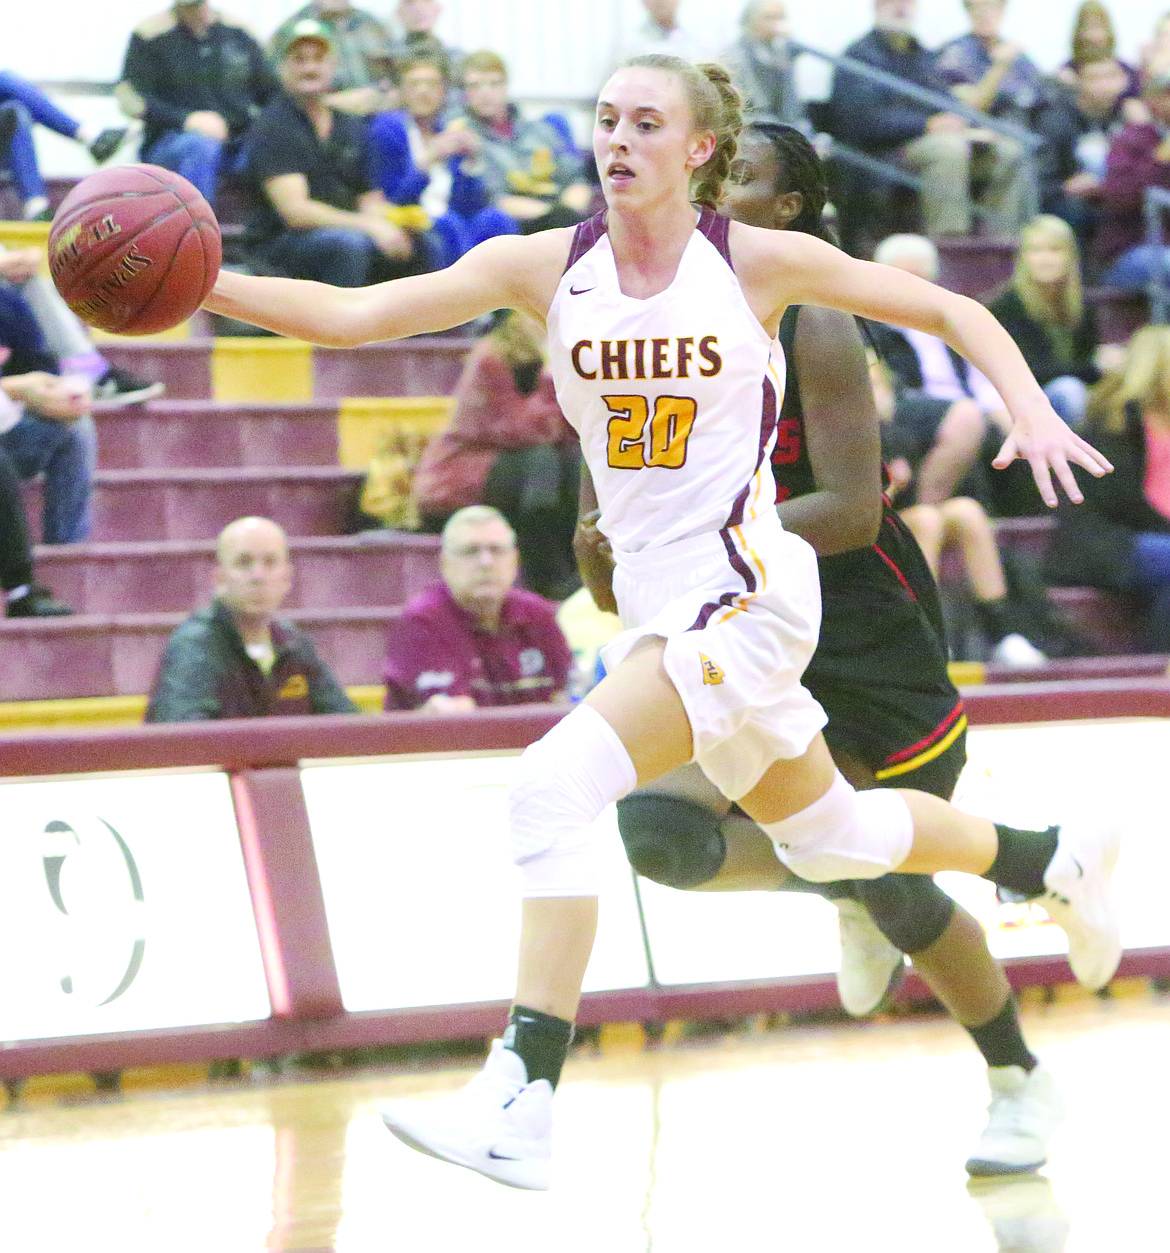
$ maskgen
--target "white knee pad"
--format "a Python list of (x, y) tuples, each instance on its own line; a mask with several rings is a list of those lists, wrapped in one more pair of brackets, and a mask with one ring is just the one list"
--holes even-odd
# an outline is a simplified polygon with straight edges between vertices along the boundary
[(608, 722), (590, 706), (581, 704), (523, 753), (509, 793), (513, 859), (520, 869), (524, 897), (597, 895), (601, 879), (600, 860), (593, 824), (607, 805), (630, 792), (636, 786), (636, 772), (625, 746)]
[(818, 883), (853, 878), (877, 878), (903, 864), (913, 844), (913, 820), (903, 796), (886, 788), (857, 792), (839, 772), (827, 792), (815, 802), (790, 817), (761, 827), (772, 841), (780, 860), (798, 876)]

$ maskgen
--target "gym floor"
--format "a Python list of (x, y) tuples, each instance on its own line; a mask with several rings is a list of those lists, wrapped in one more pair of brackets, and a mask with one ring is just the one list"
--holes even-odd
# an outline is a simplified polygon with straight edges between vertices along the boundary
[(0, 1246), (29, 1253), (147, 1253), (359, 1253), (388, 1249), (666, 1253), (775, 1248), (810, 1253), (1090, 1253), (1165, 1247), (1166, 1128), (1170, 1123), (1170, 997), (1136, 981), (1103, 1000), (1065, 989), (1051, 1005), (1024, 997), (1024, 1022), (1032, 1046), (1058, 1077), (1070, 1110), (1042, 1175), (969, 1187), (963, 1164), (983, 1127), (986, 1092), (982, 1063), (959, 1029), (945, 1018), (922, 1014), (854, 1023), (783, 1026), (755, 1023), (696, 1033), (653, 1049), (637, 1047), (640, 1031), (615, 1032), (574, 1052), (558, 1095), (553, 1191), (543, 1195), (514, 1191), (408, 1151), (383, 1130), (377, 1111), (390, 1098), (446, 1093), (462, 1084), (477, 1068), (473, 1057), (318, 1077), (301, 1069), (161, 1090), (134, 1088), (115, 1095), (71, 1094), (33, 1083), (0, 1114)]

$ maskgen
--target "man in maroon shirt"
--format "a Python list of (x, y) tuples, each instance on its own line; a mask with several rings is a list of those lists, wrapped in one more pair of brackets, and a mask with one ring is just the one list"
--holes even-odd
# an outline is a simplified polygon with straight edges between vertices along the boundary
[(408, 603), (391, 635), (384, 673), (386, 710), (418, 709), (439, 713), (460, 713), (479, 707), (512, 705), (565, 699), (572, 654), (556, 622), (554, 607), (537, 595), (513, 587), (519, 565), (514, 533), (501, 512), (478, 504), (455, 512), (442, 533), (441, 568), (443, 579)]

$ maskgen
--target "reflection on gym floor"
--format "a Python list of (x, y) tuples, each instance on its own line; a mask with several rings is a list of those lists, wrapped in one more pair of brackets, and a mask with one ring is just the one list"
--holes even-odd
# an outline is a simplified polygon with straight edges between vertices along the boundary
[(604, 1049), (578, 1048), (560, 1090), (553, 1191), (545, 1195), (517, 1192), (410, 1152), (385, 1133), (377, 1111), (390, 1097), (447, 1092), (466, 1081), (475, 1063), (315, 1079), (299, 1071), (166, 1091), (135, 1088), (129, 1075), (123, 1096), (64, 1096), (33, 1084), (0, 1115), (0, 1246), (25, 1253), (73, 1250), (166, 1253), (363, 1253), (387, 1249), (466, 1250), (489, 1253), (526, 1247), (612, 1253), (689, 1253), (717, 1249), (771, 1249), (818, 1253), (1095, 1253), (1160, 1247), (1166, 1154), (1160, 1132), (1170, 1121), (1170, 1089), (1163, 1077), (1170, 1046), (1170, 1001), (1142, 987), (1108, 1001), (1081, 996), (1024, 1011), (1029, 1037), (1059, 1080), (1070, 1108), (1043, 1175), (969, 1183), (962, 1166), (982, 1127), (987, 1094), (981, 1063), (958, 1029), (944, 1019), (920, 1016), (872, 1022), (712, 1031), (652, 1050), (635, 1047), (640, 1032), (611, 1032)]

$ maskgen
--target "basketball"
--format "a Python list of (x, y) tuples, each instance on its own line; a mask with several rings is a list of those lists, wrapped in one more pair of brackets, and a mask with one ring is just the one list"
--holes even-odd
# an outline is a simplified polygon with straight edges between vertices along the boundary
[(63, 200), (53, 219), (48, 242), (49, 267), (54, 283), (71, 310), (88, 325), (117, 334), (144, 335), (172, 328), (189, 318), (207, 297), (215, 281), (222, 258), (220, 229), (211, 207), (195, 187), (180, 175), (158, 166), (139, 164), (98, 171), (82, 180)]

